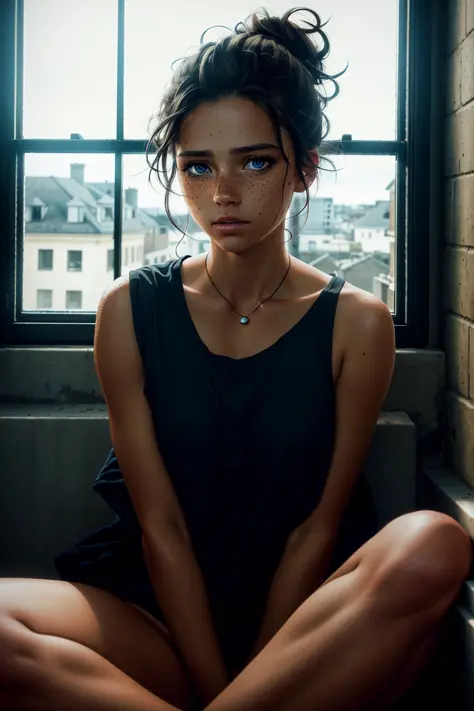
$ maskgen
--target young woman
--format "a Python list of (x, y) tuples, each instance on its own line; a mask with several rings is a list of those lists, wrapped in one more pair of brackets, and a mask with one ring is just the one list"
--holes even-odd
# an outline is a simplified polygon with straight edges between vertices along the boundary
[(152, 164), (169, 190), (176, 173), (191, 215), (212, 240), (209, 253), (142, 268), (112, 282), (98, 308), (94, 353), (97, 371), (106, 399), (113, 447), (94, 485), (118, 516), (115, 520), (55, 559), (62, 581), (8, 579), (0, 585), (1, 708), (148, 711), (206, 708), (210, 711), (286, 711), (382, 709), (408, 688), (427, 660), (444, 615), (454, 601), (470, 565), (470, 540), (451, 518), (429, 510), (408, 514), (376, 531), (361, 469), (391, 377), (395, 350), (391, 313), (378, 299), (287, 254), (284, 223), (294, 192), (305, 192), (318, 176), (319, 149), (325, 130), (323, 81), (334, 81), (322, 68), (330, 47), (318, 16), (308, 10), (312, 21), (301, 29), (287, 12), (284, 17), (253, 16), (222, 41), (208, 43), (179, 66), (164, 97), (153, 141), (157, 151)]

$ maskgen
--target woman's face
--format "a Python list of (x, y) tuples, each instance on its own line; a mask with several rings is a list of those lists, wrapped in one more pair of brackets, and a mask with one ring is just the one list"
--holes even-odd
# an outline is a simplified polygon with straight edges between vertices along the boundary
[[(259, 106), (249, 99), (238, 97), (230, 97), (210, 103), (202, 103), (183, 122), (176, 149), (178, 173), (182, 191), (191, 214), (198, 225), (220, 246), (227, 251), (240, 253), (271, 236), (283, 239), (285, 218), (294, 192), (305, 190), (296, 172), (292, 142), (288, 133), (282, 128), (283, 145), (290, 162), (289, 166), (280, 151), (270, 118)], [(221, 218), (234, 218), (245, 222), (220, 227), (214, 223)]]

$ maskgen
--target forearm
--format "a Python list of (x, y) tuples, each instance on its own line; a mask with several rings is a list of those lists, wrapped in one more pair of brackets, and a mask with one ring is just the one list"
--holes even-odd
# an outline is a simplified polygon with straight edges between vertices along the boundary
[(300, 531), (290, 538), (271, 585), (265, 611), (260, 630), (249, 660), (250, 661), (260, 652), (297, 609), (325, 580), (330, 563), (333, 544), (331, 539), (322, 535), (316, 539), (314, 534), (306, 535)]
[(201, 700), (207, 705), (227, 687), (229, 681), (214, 629), (205, 584), (190, 543), (182, 538), (167, 546), (166, 554), (157, 545), (144, 545), (144, 554), (156, 598), (163, 612), (168, 627)]

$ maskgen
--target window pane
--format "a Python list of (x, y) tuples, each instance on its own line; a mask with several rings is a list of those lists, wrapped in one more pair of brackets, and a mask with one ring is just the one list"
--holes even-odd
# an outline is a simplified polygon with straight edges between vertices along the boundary
[(48, 309), (52, 308), (52, 294), (53, 294), (52, 290), (44, 289), (37, 289), (37, 309)]
[[(82, 309), (86, 311), (95, 311), (103, 292), (113, 279), (113, 273), (107, 270), (107, 252), (113, 248), (114, 171), (114, 157), (109, 155), (26, 154), (25, 159), (23, 297), (23, 310), (28, 311), (43, 307), (38, 306), (37, 291), (47, 289), (52, 291), (52, 304), (47, 307), (59, 311), (66, 309)], [(35, 206), (39, 211), (36, 220), (33, 210)], [(67, 298), (66, 291), (74, 295)]]
[(66, 310), (81, 309), (82, 307), (82, 291), (66, 291)]
[[(164, 192), (156, 179), (155, 173), (152, 177), (152, 187), (148, 185), (148, 167), (144, 155), (125, 155), (123, 159), (124, 209), (122, 241), (122, 274), (143, 265), (163, 262), (176, 257), (176, 245), (183, 236), (171, 223), (164, 209)], [(198, 253), (199, 241), (184, 238), (179, 248), (179, 254), (191, 254)], [(185, 211), (184, 201), (175, 198), (172, 202), (172, 215), (174, 219)], [(179, 192), (179, 184), (176, 180), (175, 192)]]
[[(345, 133), (351, 133), (354, 139), (394, 139), (396, 126), (398, 0), (361, 0), (355, 4), (344, 0), (319, 0), (317, 10), (324, 22), (329, 20), (326, 28), (331, 44), (331, 53), (328, 59), (327, 71), (333, 74), (342, 70), (349, 61), (349, 68), (339, 80), (342, 93), (327, 108), (327, 114), (331, 122), (330, 138), (340, 138)], [(222, 25), (232, 28), (255, 10), (256, 4), (247, 0), (238, 0), (234, 3), (225, 3), (215, 0), (176, 0), (170, 4), (151, 0), (133, 0), (126, 3), (125, 82), (125, 137), (143, 138), (148, 135), (147, 127), (150, 117), (157, 111), (161, 95), (171, 75), (171, 63), (199, 45), (200, 34), (209, 26)], [(269, 12), (280, 16), (289, 9), (287, 0), (270, 0), (265, 5)], [(229, 33), (225, 29), (215, 28), (206, 34), (206, 41), (214, 40)], [(171, 31), (160, 31), (156, 28), (171, 28)], [(306, 13), (299, 17), (310, 19)], [(328, 82), (328, 92), (332, 93)]]
[(68, 250), (68, 271), (82, 271), (82, 251), (74, 250)]
[(24, 0), (24, 136), (28, 138), (69, 138), (71, 133), (79, 133), (85, 138), (111, 138), (115, 137), (117, 62), (117, 0)]
[[(331, 156), (337, 172), (329, 166), (321, 174), (319, 187), (310, 189), (310, 204), (308, 217), (305, 209), (300, 216), (300, 229), (298, 246), (300, 258), (327, 273), (335, 272), (354, 285), (374, 294), (394, 310), (395, 304), (396, 253), (395, 244), (396, 231), (395, 190), (396, 161), (393, 156)], [(299, 195), (293, 202), (291, 213), (297, 213), (304, 206), (304, 196)]]

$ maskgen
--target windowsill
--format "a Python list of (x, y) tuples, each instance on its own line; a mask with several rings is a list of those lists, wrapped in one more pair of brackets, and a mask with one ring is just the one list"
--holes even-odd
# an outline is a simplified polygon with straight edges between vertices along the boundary
[[(0, 403), (45, 403), (72, 404), (103, 403), (104, 399), (95, 371), (92, 347), (7, 347), (0, 350)], [(435, 444), (441, 430), (441, 415), (445, 386), (445, 355), (441, 350), (425, 349), (398, 349), (396, 356), (395, 369), (390, 389), (383, 407), (383, 411), (402, 411), (407, 413), (416, 424), (419, 439)]]

